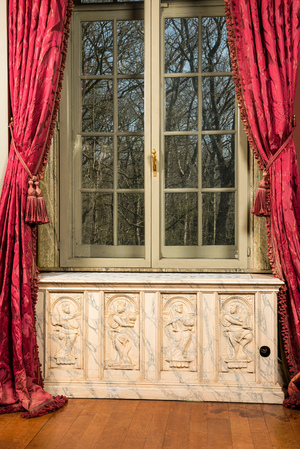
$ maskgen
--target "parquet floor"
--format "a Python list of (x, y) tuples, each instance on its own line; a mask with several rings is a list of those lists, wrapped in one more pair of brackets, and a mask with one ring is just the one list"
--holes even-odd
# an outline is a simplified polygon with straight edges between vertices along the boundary
[(279, 405), (185, 402), (91, 399), (71, 399), (66, 407), (45, 416), (28, 420), (21, 418), (20, 413), (0, 416), (0, 449), (88, 449), (92, 448), (111, 449), (227, 449), (280, 448), (289, 449), (300, 448), (300, 411), (288, 410)]

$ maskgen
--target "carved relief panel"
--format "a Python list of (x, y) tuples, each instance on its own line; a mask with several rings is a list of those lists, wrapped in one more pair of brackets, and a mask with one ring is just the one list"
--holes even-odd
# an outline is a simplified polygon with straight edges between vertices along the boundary
[(105, 294), (105, 369), (131, 370), (139, 370), (140, 360), (140, 318), (139, 294)]
[(253, 354), (254, 348), (254, 297), (250, 295), (241, 297), (237, 296), (220, 296), (220, 339), (221, 369), (223, 372), (236, 371), (236, 370), (250, 373), (254, 373), (254, 358)]
[(83, 294), (50, 294), (50, 321), (49, 325), (50, 333), (50, 368), (74, 368), (83, 369), (82, 356), (83, 352), (82, 349), (83, 339), (82, 335), (83, 321), (83, 315), (82, 311), (83, 305)]
[(176, 295), (162, 294), (162, 314), (163, 316), (162, 339), (163, 370), (167, 371), (174, 369), (196, 371), (196, 295)]

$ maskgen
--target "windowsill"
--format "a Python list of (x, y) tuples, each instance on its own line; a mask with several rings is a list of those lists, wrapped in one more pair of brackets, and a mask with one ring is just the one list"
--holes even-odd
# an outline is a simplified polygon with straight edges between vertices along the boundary
[(274, 278), (271, 274), (237, 273), (169, 273), (151, 273), (109, 272), (57, 272), (45, 273), (40, 274), (40, 284), (95, 284), (93, 285), (102, 284), (138, 284), (150, 286), (161, 284), (180, 285), (201, 285), (205, 284), (216, 285), (266, 285), (279, 286), (283, 284), (281, 280)]
[(92, 272), (96, 273), (107, 272), (114, 273), (114, 272), (121, 273), (152, 273), (212, 273), (210, 274), (219, 273), (235, 273), (264, 274), (268, 274), (272, 275), (272, 271), (268, 269), (264, 270), (246, 269), (234, 269), (230, 268), (226, 269), (211, 269), (207, 268), (195, 269), (181, 269), (153, 268), (83, 268), (73, 268), (51, 267), (43, 268), (39, 267), (40, 273), (57, 272), (73, 273), (71, 272), (90, 273)]

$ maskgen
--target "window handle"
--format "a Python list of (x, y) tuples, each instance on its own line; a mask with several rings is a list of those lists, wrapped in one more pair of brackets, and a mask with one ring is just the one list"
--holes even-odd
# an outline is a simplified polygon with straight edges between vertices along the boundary
[(155, 149), (153, 149), (152, 152), (152, 162), (153, 176), (156, 177), (157, 175), (157, 154)]

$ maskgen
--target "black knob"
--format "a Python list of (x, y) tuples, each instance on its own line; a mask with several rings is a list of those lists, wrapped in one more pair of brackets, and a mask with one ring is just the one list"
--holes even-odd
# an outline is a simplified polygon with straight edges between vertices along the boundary
[(268, 357), (270, 355), (271, 351), (269, 347), (267, 346), (262, 346), (260, 349), (260, 355), (263, 357)]

